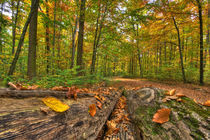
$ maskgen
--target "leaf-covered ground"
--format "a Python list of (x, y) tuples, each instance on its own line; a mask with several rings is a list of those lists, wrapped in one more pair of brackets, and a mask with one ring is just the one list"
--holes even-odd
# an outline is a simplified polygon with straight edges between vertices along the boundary
[(202, 86), (191, 84), (186, 84), (179, 82), (166, 81), (164, 82), (155, 81), (150, 81), (146, 79), (135, 79), (121, 78), (115, 77), (117, 78), (113, 78), (113, 82), (114, 81), (112, 85), (114, 87), (122, 87), (122, 86), (128, 89), (132, 89), (146, 87), (154, 87), (159, 88), (165, 90), (169, 90), (176, 89), (177, 94), (178, 93), (181, 93), (185, 95), (190, 98), (194, 99), (198, 102), (202, 103), (208, 100), (210, 100), (210, 86)]

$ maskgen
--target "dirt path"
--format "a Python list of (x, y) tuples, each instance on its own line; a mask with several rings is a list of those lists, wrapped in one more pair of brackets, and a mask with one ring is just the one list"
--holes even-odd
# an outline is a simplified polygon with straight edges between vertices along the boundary
[(136, 79), (118, 78), (113, 78), (113, 81), (117, 81), (119, 82), (114, 82), (116, 83), (112, 86), (117, 87), (123, 86), (126, 88), (148, 87), (154, 87), (166, 90), (176, 89), (176, 92), (185, 94), (188, 97), (194, 99), (199, 102), (204, 102), (208, 100), (210, 100), (210, 86), (202, 86), (190, 84), (184, 84), (180, 82), (173, 82), (169, 81), (165, 82), (157, 82), (149, 81), (146, 79)]

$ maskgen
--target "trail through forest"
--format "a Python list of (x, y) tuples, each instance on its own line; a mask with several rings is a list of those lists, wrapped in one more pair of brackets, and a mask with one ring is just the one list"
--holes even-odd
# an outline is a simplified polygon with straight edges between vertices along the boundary
[(122, 86), (128, 89), (137, 88), (148, 87), (152, 87), (168, 90), (176, 89), (177, 92), (185, 95), (190, 98), (194, 99), (199, 102), (204, 102), (208, 100), (210, 100), (210, 86), (202, 86), (191, 84), (186, 84), (178, 82), (170, 81), (161, 82), (159, 81), (150, 81), (146, 79), (136, 79), (122, 78), (116, 77), (112, 79), (114, 80), (112, 81), (116, 81), (118, 82), (114, 82), (113, 87), (120, 87)]

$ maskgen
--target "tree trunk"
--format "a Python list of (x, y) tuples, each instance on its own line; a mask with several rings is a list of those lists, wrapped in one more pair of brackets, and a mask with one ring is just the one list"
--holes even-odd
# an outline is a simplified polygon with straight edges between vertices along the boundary
[(14, 11), (13, 13), (13, 17), (12, 15), (13, 21), (14, 22), (12, 28), (13, 36), (13, 40), (12, 43), (13, 41), (12, 49), (12, 53), (13, 55), (15, 51), (15, 47), (16, 33), (16, 28), (18, 16), (19, 8), (20, 0), (18, 0), (16, 9), (16, 13), (14, 17)]
[(79, 26), (78, 42), (77, 57), (77, 66), (79, 66), (78, 70), (77, 68), (78, 75), (83, 75), (83, 72), (80, 71), (83, 70), (83, 42), (84, 30), (85, 14), (85, 4), (86, 0), (81, 0), (80, 11)]
[(200, 84), (203, 85), (204, 83), (203, 78), (204, 80), (203, 74), (204, 72), (203, 67), (204, 69), (203, 64), (203, 27), (202, 12), (202, 2), (200, 0), (196, 0), (198, 5), (199, 15), (200, 30)]
[(102, 104), (102, 109), (98, 109), (96, 106), (96, 114), (93, 118), (89, 113), (89, 105), (99, 102), (97, 99), (91, 96), (83, 96), (86, 98), (78, 98), (77, 101), (71, 99), (61, 98), (62, 102), (70, 106), (69, 110), (62, 113), (58, 113), (51, 110), (50, 109), (45, 112), (41, 111), (42, 109), (46, 107), (41, 100), (43, 98), (37, 97), (20, 99), (10, 98), (0, 98), (1, 105), (0, 108), (0, 127), (1, 131), (0, 135), (0, 139), (22, 139), (20, 140), (29, 139), (37, 139), (50, 140), (54, 139), (71, 140), (91, 140), (96, 139), (106, 122), (114, 108), (121, 94), (120, 92), (115, 92), (109, 95), (105, 94), (100, 94), (100, 96), (103, 96), (105, 100), (101, 102)]
[(69, 68), (73, 68), (74, 67), (75, 55), (76, 46), (75, 42), (77, 30), (78, 20), (78, 19), (76, 16), (75, 22), (75, 26), (74, 30), (72, 26), (72, 49), (71, 54), (72, 52), (71, 56), (72, 54), (71, 59), (71, 67)]
[(172, 18), (174, 22), (175, 27), (177, 31), (178, 44), (179, 48), (180, 57), (181, 67), (182, 73), (183, 81), (186, 82), (185, 74), (183, 60), (182, 51), (181, 46), (181, 42), (179, 29), (176, 22), (174, 17), (172, 17)]
[(92, 75), (95, 71), (95, 64), (97, 57), (96, 59), (97, 55), (97, 50), (99, 46), (100, 36), (101, 36), (101, 32), (103, 25), (104, 20), (106, 15), (108, 3), (106, 1), (105, 10), (101, 20), (99, 28), (99, 32), (98, 29), (98, 25), (100, 17), (100, 13), (101, 9), (100, 8), (100, 3), (99, 5), (98, 14), (96, 26), (95, 35), (94, 41), (93, 52), (92, 58), (91, 69), (91, 73)]
[[(1, 54), (3, 49), (2, 42), (2, 33), (3, 25), (0, 21), (0, 54)], [(0, 16), (0, 20), (3, 21), (3, 12), (4, 2), (2, 2), (1, 5), (1, 11)]]
[(48, 0), (45, 0), (46, 4), (47, 2), (46, 7), (46, 13), (47, 19), (45, 24), (46, 26), (45, 40), (46, 42), (46, 50), (47, 62), (46, 66), (47, 64), (46, 69), (46, 73), (49, 74), (50, 64), (50, 58), (49, 60), (50, 54), (50, 39), (49, 35), (50, 31), (49, 26), (49, 22), (50, 18), (49, 17), (49, 13)]
[[(34, 14), (32, 15), (30, 24), (29, 29), (29, 42), (28, 59), (28, 69), (27, 74), (29, 78), (30, 79), (34, 78), (36, 75), (36, 55), (37, 39), (37, 22), (38, 12), (39, 0), (31, 0), (31, 12), (34, 8)], [(34, 6), (33, 3), (36, 2), (36, 3)]]
[[(12, 75), (14, 73), (17, 61), (18, 61), (19, 55), (21, 51), (21, 48), (24, 42), (24, 38), (29, 24), (31, 21), (31, 19), (35, 11), (35, 9), (31, 9), (31, 10), (28, 17), (23, 29), (20, 39), (17, 49), (16, 54), (15, 52), (15, 56), (13, 60), (9, 70), (8, 75)], [(38, 1), (39, 0), (35, 0), (33, 4), (34, 7)]]
[(98, 34), (97, 36), (98, 32), (98, 28), (99, 20), (101, 13), (101, 7), (100, 2), (99, 0), (98, 11), (97, 22), (96, 23), (95, 34), (93, 48), (92, 60), (91, 67), (91, 73), (92, 75), (95, 71), (95, 67), (96, 55), (96, 50), (97, 52), (96, 48), (97, 50), (96, 45), (97, 38)]
[[(197, 139), (195, 140), (202, 139), (209, 139), (209, 131), (210, 133), (209, 123), (210, 109), (209, 107), (201, 106), (197, 104), (192, 100), (186, 97), (182, 97), (183, 102), (179, 102), (175, 100), (171, 100), (165, 103), (161, 101), (164, 96), (164, 91), (152, 88), (142, 88), (144, 89), (129, 91), (127, 92), (128, 98), (128, 111), (132, 120), (130, 121), (134, 123), (133, 133), (136, 140), (190, 140)], [(162, 124), (158, 124), (152, 121), (153, 117), (157, 110), (162, 108), (168, 108), (171, 110), (170, 117), (169, 121)]]

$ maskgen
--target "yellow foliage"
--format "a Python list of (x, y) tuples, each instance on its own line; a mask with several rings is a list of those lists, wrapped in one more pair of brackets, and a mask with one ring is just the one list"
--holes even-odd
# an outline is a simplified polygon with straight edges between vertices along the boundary
[(45, 97), (47, 98), (43, 98), (42, 100), (44, 103), (45, 104), (53, 110), (57, 112), (63, 112), (69, 109), (69, 106), (66, 104), (65, 104), (56, 98), (54, 97)]

